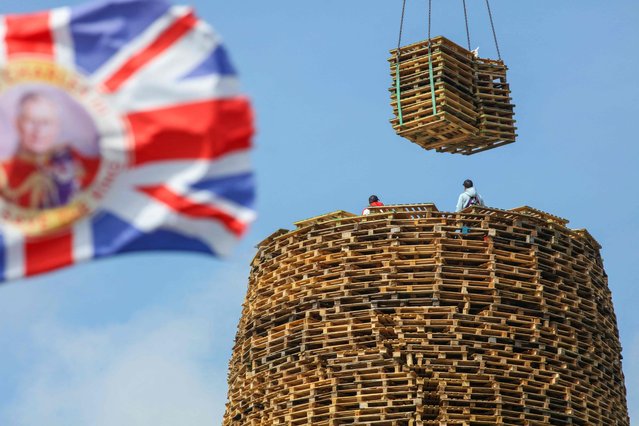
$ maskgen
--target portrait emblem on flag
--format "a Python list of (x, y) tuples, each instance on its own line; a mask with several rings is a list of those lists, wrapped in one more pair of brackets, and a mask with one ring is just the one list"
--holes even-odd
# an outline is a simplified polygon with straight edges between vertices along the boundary
[(114, 0), (24, 15), (0, 16), (0, 204), (0, 279), (16, 278), (45, 271), (87, 259), (140, 250), (188, 250), (218, 255), (230, 252), (255, 216), (253, 209), (254, 187), (249, 157), (253, 128), (250, 103), (239, 91), (236, 72), (218, 35), (188, 7), (171, 5), (163, 0)]
[[(0, 195), (4, 201), (0, 216), (28, 235), (42, 235), (66, 226), (92, 212), (99, 203), (118, 173), (127, 167), (127, 155), (113, 156), (113, 152), (126, 153), (126, 124), (82, 75), (64, 69), (50, 61), (31, 59), (19, 59), (7, 63), (0, 73), (0, 138), (3, 142), (0, 146)], [(107, 139), (111, 145), (120, 144), (119, 149), (100, 150)]]

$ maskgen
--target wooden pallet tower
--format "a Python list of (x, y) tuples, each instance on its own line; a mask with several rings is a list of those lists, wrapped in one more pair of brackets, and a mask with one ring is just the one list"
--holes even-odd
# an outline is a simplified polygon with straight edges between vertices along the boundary
[[(261, 243), (252, 265), (247, 293), (230, 363), (229, 390), (224, 425), (307, 425), (444, 426), (525, 425), (629, 425), (618, 332), (610, 294), (597, 243), (587, 231), (569, 229), (564, 219), (527, 207), (505, 210), (473, 206), (459, 213), (441, 212), (432, 204), (379, 207), (369, 217), (337, 212), (299, 222), (293, 231), (279, 230)], [(470, 229), (466, 234), (458, 232), (462, 224)]]
[(469, 155), (515, 142), (517, 136), (514, 117), (514, 109), (506, 76), (507, 68), (503, 61), (478, 58), (471, 52), (441, 36), (393, 50), (389, 59), (393, 81), (391, 89), (391, 103), (395, 117), (391, 122), (397, 134), (428, 150), (434, 149), (440, 152), (458, 153)]

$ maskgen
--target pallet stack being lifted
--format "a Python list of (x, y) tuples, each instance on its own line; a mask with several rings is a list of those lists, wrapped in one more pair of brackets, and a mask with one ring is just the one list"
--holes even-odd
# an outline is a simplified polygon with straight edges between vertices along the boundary
[[(401, 47), (399, 58), (399, 78), (401, 113), (402, 117), (401, 124), (397, 95), (397, 50), (391, 51), (390, 65), (394, 85), (390, 88), (395, 117), (391, 122), (397, 134), (427, 149), (434, 149), (440, 152), (458, 153), (469, 155), (514, 142), (516, 138), (514, 110), (506, 77), (507, 66), (501, 61), (477, 58), (469, 51), (443, 37), (431, 38), (430, 63), (428, 40)], [(436, 99), (433, 105), (433, 89)], [(430, 71), (432, 65), (432, 86)]]
[[(528, 207), (508, 211), (475, 206), (458, 213), (439, 212), (433, 204), (375, 207), (369, 217), (338, 212), (298, 222), (295, 231), (279, 230), (261, 243), (253, 262), (248, 289), (230, 363), (228, 400), (224, 426), (312, 425), (317, 426), (360, 425), (397, 426), (580, 425), (629, 426), (617, 325), (597, 243), (587, 231), (568, 229), (566, 220)], [(462, 223), (470, 229), (466, 235), (458, 232)]]

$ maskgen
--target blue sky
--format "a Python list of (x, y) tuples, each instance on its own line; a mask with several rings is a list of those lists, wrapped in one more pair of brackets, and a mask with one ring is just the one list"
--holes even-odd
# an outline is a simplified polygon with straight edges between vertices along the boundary
[[(193, 0), (197, 11), (221, 33), (240, 72), (244, 89), (254, 100), (258, 123), (254, 160), (259, 184), (259, 220), (234, 255), (225, 262), (189, 254), (136, 254), (91, 263), (0, 286), (0, 425), (200, 425), (219, 424), (224, 410), (227, 367), (255, 244), (276, 229), (290, 227), (294, 221), (334, 210), (360, 211), (374, 192), (386, 203), (434, 202), (442, 210), (453, 209), (463, 180), (470, 176), (490, 206), (509, 208), (527, 204), (570, 219), (574, 228), (586, 227), (600, 242), (619, 323), (631, 417), (639, 417), (639, 322), (636, 264), (639, 260), (639, 145), (636, 131), (639, 91), (636, 75), (639, 64), (639, 4), (636, 0), (492, 1), (503, 59), (508, 63), (520, 137), (517, 143), (470, 157), (428, 152), (396, 136), (390, 126), (388, 50), (396, 46), (401, 0), (233, 1)], [(465, 38), (461, 1), (434, 0), (433, 35), (441, 34), (463, 45)], [(481, 57), (496, 56), (483, 0), (468, 0), (473, 48), (479, 45)], [(426, 38), (426, 1), (408, 0), (405, 43)], [(2, 0), (0, 13), (31, 11), (64, 5), (58, 0)]]

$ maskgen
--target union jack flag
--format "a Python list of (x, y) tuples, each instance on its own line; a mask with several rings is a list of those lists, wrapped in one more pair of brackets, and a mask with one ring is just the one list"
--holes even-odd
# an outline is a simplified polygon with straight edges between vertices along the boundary
[(227, 255), (253, 220), (254, 182), (249, 157), (253, 132), (253, 119), (249, 100), (240, 94), (235, 70), (219, 37), (206, 23), (198, 19), (189, 7), (173, 6), (161, 0), (112, 0), (24, 15), (0, 15), (0, 281), (28, 276), (87, 260), (125, 252), (149, 250), (182, 250)]

